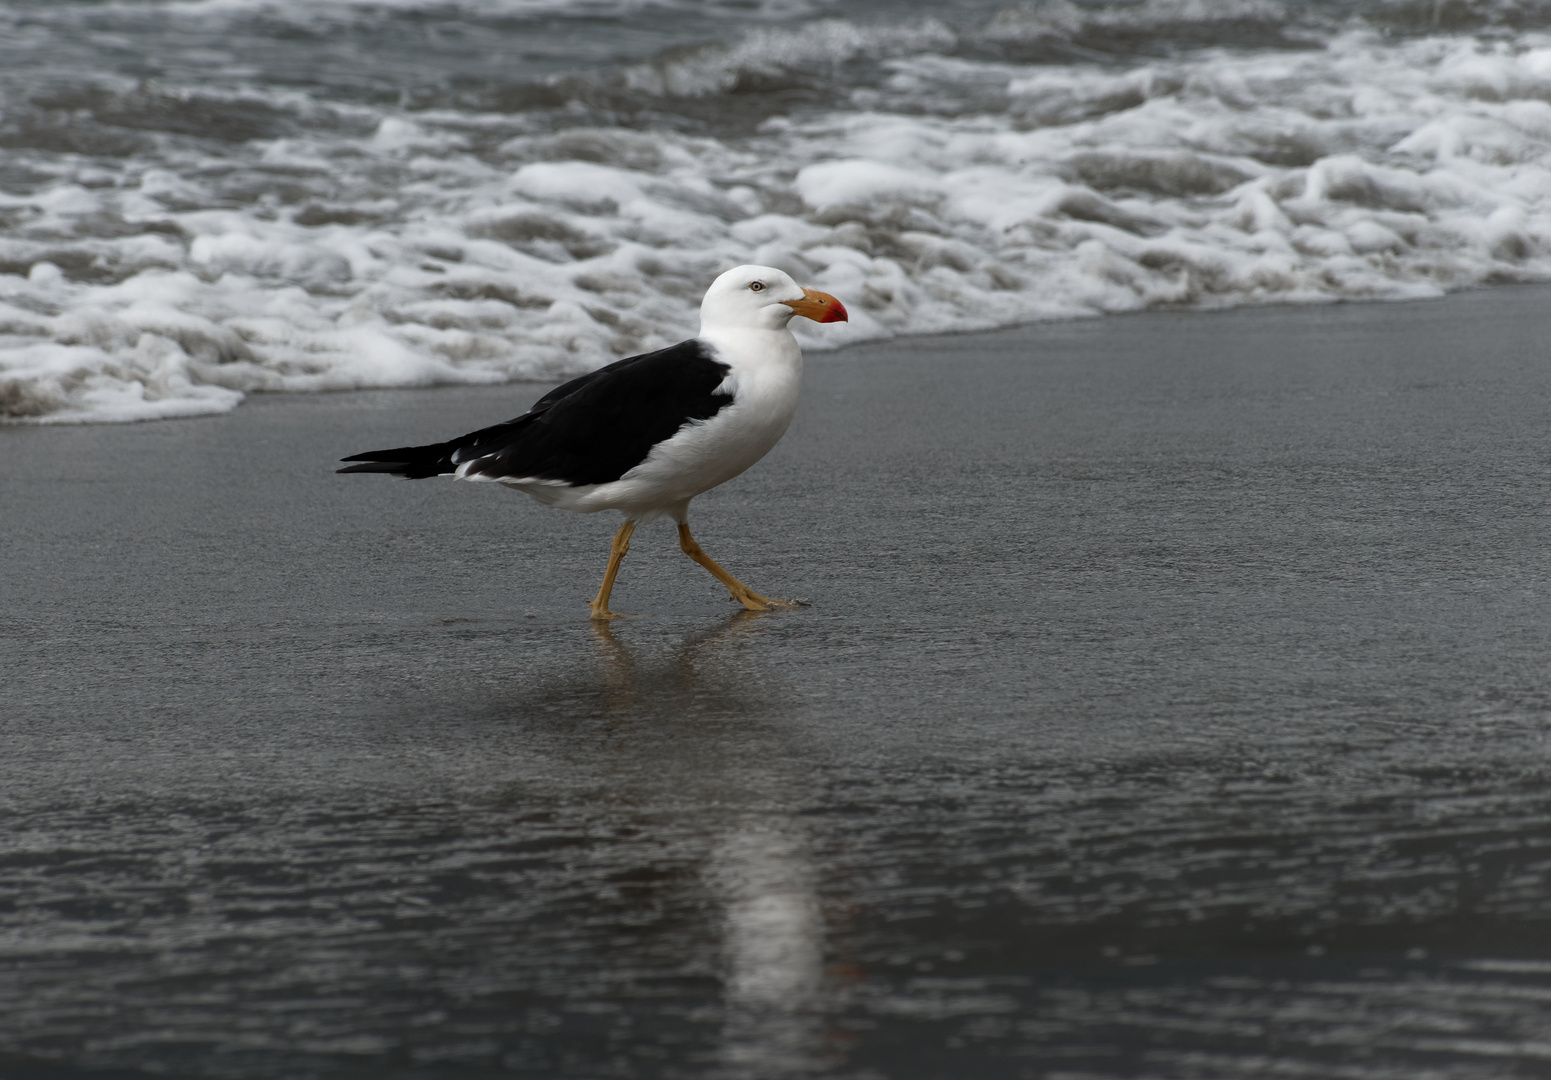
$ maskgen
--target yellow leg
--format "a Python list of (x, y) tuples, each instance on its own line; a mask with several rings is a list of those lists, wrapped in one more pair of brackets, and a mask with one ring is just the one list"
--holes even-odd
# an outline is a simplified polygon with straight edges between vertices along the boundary
[(706, 569), (729, 590), (731, 598), (750, 610), (766, 610), (773, 607), (794, 606), (792, 601), (770, 599), (760, 596), (735, 578), (704, 553), (691, 534), (687, 523), (679, 523), (678, 530), (681, 548), (691, 559)]
[(622, 561), (629, 549), (629, 540), (635, 527), (635, 522), (626, 520), (613, 539), (610, 556), (605, 575), (596, 599), (590, 602), (592, 612), (591, 619), (600, 620), (616, 619), (620, 617), (608, 609), (608, 601)]

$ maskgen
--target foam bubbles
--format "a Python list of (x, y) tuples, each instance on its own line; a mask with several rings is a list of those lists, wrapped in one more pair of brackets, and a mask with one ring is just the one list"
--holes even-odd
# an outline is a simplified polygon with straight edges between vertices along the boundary
[[(1306, 50), (1202, 50), (1117, 64), (1026, 62), (964, 48), (965, 33), (926, 20), (883, 29), (831, 20), (760, 30), (734, 44), (671, 53), (618, 77), (549, 90), (542, 109), (418, 109), (317, 102), (301, 94), (123, 89), (136, 103), (182, 101), (193, 111), (270, 118), (224, 140), (164, 138), (114, 154), (82, 154), (40, 137), (8, 153), (0, 194), (0, 417), (29, 422), (150, 419), (228, 411), (247, 393), (555, 379), (693, 334), (700, 293), (720, 270), (744, 261), (772, 264), (846, 302), (850, 325), (795, 328), (814, 349), (890, 335), (962, 330), (1175, 305), (1197, 308), (1418, 297), (1496, 282), (1551, 280), (1551, 36), (1527, 32), (1481, 39), (1441, 33), (1396, 41), (1349, 28)], [(640, 110), (682, 108), (746, 116), (751, 94), (764, 119), (709, 135), (615, 125), (581, 99), (609, 91)], [(1053, 34), (1074, 12), (1052, 7), (992, 19), (984, 40)], [(1190, 3), (1081, 14), (1083, 24), (1190, 20)], [(829, 96), (782, 110), (761, 103), (777, 100), (818, 71)], [(1234, 18), (1276, 20), (1250, 2)], [(71, 139), (98, 135), (72, 120)]]

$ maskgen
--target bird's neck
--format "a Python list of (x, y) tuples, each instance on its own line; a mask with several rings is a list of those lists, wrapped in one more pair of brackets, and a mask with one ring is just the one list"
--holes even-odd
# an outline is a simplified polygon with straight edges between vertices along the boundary
[(702, 328), (699, 338), (712, 347), (720, 359), (736, 368), (785, 368), (800, 372), (802, 365), (802, 352), (795, 338), (786, 327), (769, 328), (727, 327), (710, 326)]

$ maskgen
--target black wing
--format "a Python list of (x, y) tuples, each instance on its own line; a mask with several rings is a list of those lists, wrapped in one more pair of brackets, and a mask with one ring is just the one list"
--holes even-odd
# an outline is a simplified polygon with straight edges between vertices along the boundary
[(413, 479), (455, 472), (462, 463), (473, 462), (468, 474), (494, 478), (527, 478), (557, 480), (576, 486), (614, 481), (646, 458), (652, 448), (692, 421), (709, 419), (733, 399), (730, 394), (715, 392), (729, 370), (703, 342), (692, 340), (658, 351), (623, 359), (563, 384), (543, 396), (523, 416), (443, 443), (366, 452), (342, 460), (367, 463), (349, 466), (338, 472), (382, 472)]

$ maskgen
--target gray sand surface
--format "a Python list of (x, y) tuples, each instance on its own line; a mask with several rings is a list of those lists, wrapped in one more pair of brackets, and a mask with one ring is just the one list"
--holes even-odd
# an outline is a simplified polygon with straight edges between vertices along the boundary
[(760, 592), (812, 601), (798, 610), (742, 616), (661, 523), (638, 531), (612, 605), (633, 617), (599, 631), (586, 618), (617, 518), (563, 515), (495, 486), (334, 475), (335, 460), (354, 451), (443, 438), (516, 415), (543, 386), (255, 398), (227, 418), (131, 426), (0, 428), (0, 1075), (752, 1077), (1537, 1076), (1545, 1066), (1544, 997), (1551, 992), (1551, 516), (1551, 291), (1505, 288), (1417, 304), (1131, 317), (872, 346), (810, 358), (803, 407), (786, 440), (752, 472), (696, 501), (692, 520), (705, 550)]

